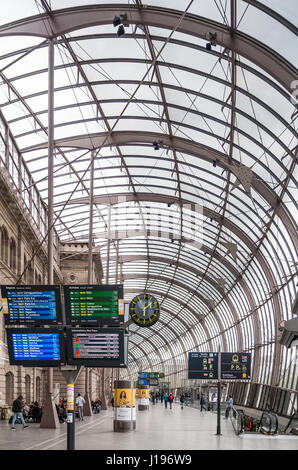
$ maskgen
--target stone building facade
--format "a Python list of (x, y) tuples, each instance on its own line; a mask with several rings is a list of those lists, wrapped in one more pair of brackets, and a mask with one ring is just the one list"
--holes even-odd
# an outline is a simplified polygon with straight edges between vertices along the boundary
[[(36, 217), (34, 217), (34, 211), (30, 211), (15, 188), (7, 171), (3, 166), (0, 170), (0, 284), (47, 284), (47, 246), (43, 238), (39, 220), (41, 211), (36, 210)], [(0, 318), (0, 407), (6, 404), (11, 405), (16, 396), (22, 394), (28, 404), (36, 400), (40, 403), (44, 403), (47, 391), (47, 369), (9, 365), (5, 330), (4, 317), (1, 311)], [(88, 253), (88, 243), (61, 243), (55, 235), (54, 266), (54, 284), (60, 284), (87, 283)], [(108, 369), (89, 369), (89, 396), (91, 400), (100, 397), (105, 402), (110, 402), (113, 375), (113, 371)], [(102, 279), (102, 267), (99, 250), (94, 247), (93, 252), (92, 280), (94, 284), (100, 284)], [(60, 389), (60, 397), (66, 397), (66, 383), (58, 368), (53, 368), (54, 391)], [(83, 370), (77, 380), (75, 387), (75, 393), (85, 394), (85, 371)]]

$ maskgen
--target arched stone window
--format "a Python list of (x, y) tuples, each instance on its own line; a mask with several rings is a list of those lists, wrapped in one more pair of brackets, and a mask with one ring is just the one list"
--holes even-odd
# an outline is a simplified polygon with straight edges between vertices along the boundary
[(10, 244), (10, 262), (9, 264), (11, 269), (14, 271), (16, 270), (16, 243), (14, 239), (12, 238), (11, 237)]
[(5, 227), (3, 226), (1, 229), (1, 259), (4, 263), (8, 264), (8, 244), (9, 242), (8, 233)]
[(38, 375), (36, 378), (36, 399), (40, 404), (41, 400), (41, 379)]
[(15, 398), (14, 395), (14, 376), (12, 372), (8, 372), (5, 376), (5, 383), (6, 399), (6, 403), (11, 406)]
[(28, 404), (31, 403), (31, 377), (28, 375), (26, 375), (25, 378), (25, 400)]
[[(24, 258), (23, 262), (24, 260), (23, 271), (26, 268), (27, 264), (27, 259), (26, 255), (24, 255)], [(27, 268), (25, 272), (24, 271), (23, 279), (26, 284), (27, 281), (27, 272), (28, 274)]]

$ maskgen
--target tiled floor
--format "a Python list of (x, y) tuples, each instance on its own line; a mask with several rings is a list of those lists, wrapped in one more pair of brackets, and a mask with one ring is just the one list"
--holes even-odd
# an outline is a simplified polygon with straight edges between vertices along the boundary
[[(148, 411), (137, 412), (137, 430), (126, 433), (114, 433), (113, 428), (113, 413), (111, 409), (100, 414), (85, 418), (83, 422), (76, 421), (75, 446), (76, 450), (94, 450), (99, 449), (114, 450), (167, 450), (193, 450), (197, 449), (220, 450), (230, 449), (241, 450), (283, 450), (298, 449), (298, 437), (276, 438), (264, 436), (247, 436), (237, 437), (229, 420), (222, 419), (222, 436), (216, 436), (217, 417), (215, 413), (200, 411), (194, 408), (185, 407), (182, 411), (178, 403), (173, 405), (173, 410), (167, 409), (159, 403), (151, 406)], [(67, 448), (67, 425), (63, 423), (59, 429), (41, 429), (39, 424), (32, 424), (24, 431), (22, 425), (16, 425), (16, 430), (12, 431), (6, 421), (0, 421), (0, 450), (8, 449), (31, 450), (63, 450)]]

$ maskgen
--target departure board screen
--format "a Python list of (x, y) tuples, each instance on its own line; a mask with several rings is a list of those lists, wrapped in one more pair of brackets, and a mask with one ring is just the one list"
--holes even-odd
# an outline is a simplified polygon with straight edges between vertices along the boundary
[(149, 383), (148, 379), (139, 379), (138, 382), (138, 387), (144, 385), (149, 385)]
[(149, 374), (149, 378), (152, 379), (158, 379), (159, 377), (159, 372), (150, 372)]
[(65, 307), (67, 323), (71, 325), (94, 326), (104, 325), (111, 326), (117, 326), (124, 323), (124, 312), (123, 285), (73, 285), (69, 286), (64, 286)]
[(62, 325), (62, 314), (60, 290), (60, 286), (43, 286), (32, 285), (28, 286), (1, 286), (3, 307), (3, 311), (6, 324), (15, 325)]
[(67, 328), (67, 363), (74, 365), (84, 365), (92, 367), (120, 367), (125, 365), (124, 356), (124, 330), (117, 328)]
[(139, 372), (138, 375), (139, 379), (147, 379), (149, 374), (148, 372)]
[(7, 334), (9, 357), (10, 364), (14, 365), (47, 366), (56, 366), (65, 364), (65, 356), (63, 344), (63, 333), (59, 330), (35, 328), (30, 329), (24, 328), (8, 328), (6, 330)]
[(229, 379), (240, 380), (238, 379), (247, 380), (251, 380), (251, 353), (240, 353), (236, 352), (236, 353), (223, 352), (221, 355), (221, 378), (226, 380)]
[(149, 385), (152, 386), (158, 386), (159, 384), (159, 380), (155, 378), (153, 378), (151, 379), (150, 377), (149, 381)]
[(211, 380), (218, 379), (218, 352), (190, 352), (188, 358), (188, 379), (202, 379)]

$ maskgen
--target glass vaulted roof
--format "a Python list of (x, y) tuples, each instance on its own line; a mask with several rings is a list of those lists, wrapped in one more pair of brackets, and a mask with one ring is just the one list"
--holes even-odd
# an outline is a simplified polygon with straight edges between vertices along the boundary
[[(295, 297), (297, 196), (297, 88), (297, 26), (298, 12), (294, 1), (194, 0), (108, 2), (69, 0), (14, 0), (1, 5), (0, 58), (1, 153), (9, 141), (9, 153), (0, 162), (9, 167), (11, 178), (25, 199), (42, 200), (46, 211), (48, 200), (48, 137), (54, 132), (54, 209), (55, 229), (61, 241), (89, 240), (90, 200), (93, 191), (93, 212), (92, 239), (101, 252), (105, 283), (123, 282), (127, 302), (140, 292), (153, 293), (161, 304), (161, 320), (149, 329), (130, 324), (129, 373), (134, 373), (141, 367), (145, 370), (163, 370), (169, 375), (185, 370), (188, 350), (244, 350), (253, 352), (253, 381), (278, 384), (291, 389), (297, 386), (297, 374), (287, 374), (292, 354), (277, 342), (277, 329), (280, 322), (292, 317), (291, 306)], [(54, 104), (53, 129), (49, 124), (49, 45), (54, 47)], [(123, 35), (118, 35), (112, 21), (118, 15), (126, 15)], [(18, 179), (20, 161), (24, 172)], [(45, 226), (39, 229), (46, 236)]]

